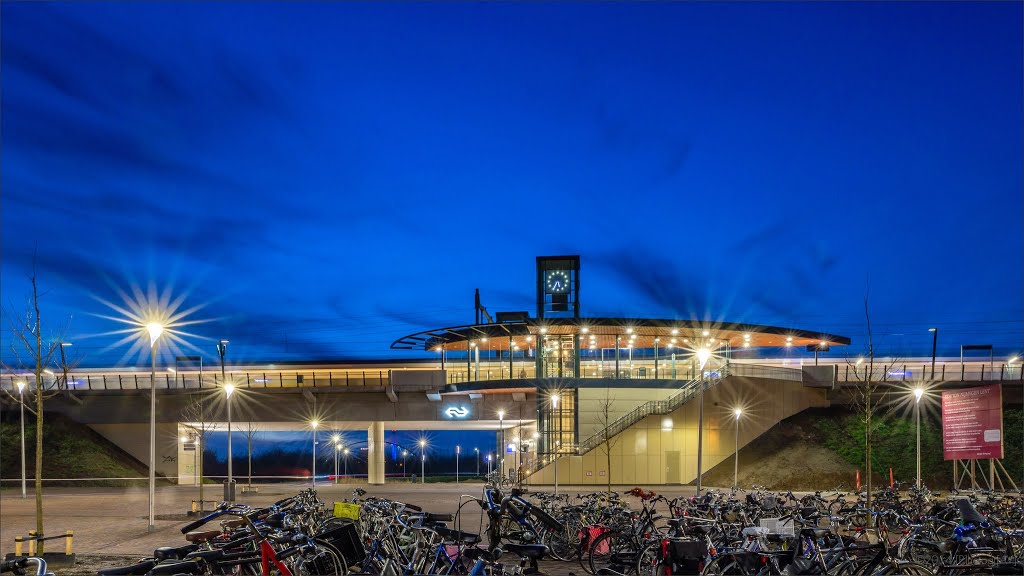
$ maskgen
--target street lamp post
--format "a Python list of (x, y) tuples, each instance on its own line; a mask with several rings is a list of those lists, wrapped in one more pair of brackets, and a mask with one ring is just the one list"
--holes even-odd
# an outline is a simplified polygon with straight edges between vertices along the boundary
[(152, 533), (155, 529), (155, 515), (154, 511), (155, 499), (156, 430), (156, 382), (155, 378), (156, 360), (156, 343), (164, 330), (164, 326), (157, 322), (150, 322), (145, 327), (149, 335), (151, 343), (151, 372), (150, 433), (148, 503), (148, 530)]
[(25, 439), (24, 414), (24, 390), (26, 385), (24, 381), (18, 381), (17, 385), (19, 393), (20, 405), (20, 431), (21, 453), (21, 496), (23, 499), (27, 497), (26, 462)]
[(425, 453), (424, 451), (426, 443), (425, 439), (421, 439), (418, 443), (420, 448), (421, 456), (421, 484), (425, 484)]
[(697, 353), (697, 358), (699, 362), (700, 377), (699, 381), (698, 398), (698, 422), (697, 465), (696, 490), (698, 496), (700, 495), (702, 482), (702, 454), (704, 398), (704, 368), (711, 355), (710, 350), (706, 347), (701, 347)]
[(403, 459), (403, 477), (406, 477), (407, 473), (406, 472), (406, 460), (408, 453), (408, 451), (403, 449), (402, 455)]
[(921, 445), (920, 422), (920, 401), (925, 391), (919, 387), (914, 389), (915, 403), (916, 437), (916, 486), (917, 490), (921, 491)]
[(480, 457), (479, 448), (474, 448), (476, 463), (476, 476), (479, 476), (480, 468), (479, 464), (480, 462)]
[(228, 493), (233, 499), (234, 495), (233, 464), (232, 439), (232, 423), (231, 398), (235, 388), (231, 383), (224, 386), (226, 398), (228, 426), (227, 467), (228, 476), (227, 481), (228, 489)]
[(933, 339), (932, 356), (931, 367), (932, 379), (936, 378), (935, 377), (936, 349), (937, 351), (937, 328), (930, 328), (927, 330), (933, 333)]
[(336, 434), (331, 438), (335, 448), (334, 455), (334, 483), (337, 484), (338, 482), (339, 465), (338, 462), (338, 454), (342, 447), (340, 443), (340, 436)]
[(347, 464), (348, 458), (350, 451), (348, 448), (344, 448), (343, 452), (344, 456), (344, 475), (347, 479)]
[(737, 407), (734, 411), (735, 417), (735, 437), (734, 460), (734, 480), (733, 487), (738, 488), (738, 447), (739, 425), (739, 421), (742, 414), (742, 409)]
[(316, 457), (317, 435), (317, 429), (319, 422), (316, 420), (312, 420), (310, 424), (313, 430), (312, 447), (312, 462), (311, 485), (315, 487), (316, 467)]
[(61, 365), (63, 373), (64, 379), (64, 387), (66, 390), (71, 388), (69, 386), (68, 375), (68, 368), (64, 348), (66, 346), (71, 346), (74, 344), (70, 342), (60, 342), (59, 346), (61, 358)]
[(500, 437), (500, 457), (497, 462), (497, 467), (499, 478), (504, 476), (504, 465), (505, 443), (503, 423), (504, 410), (498, 410)]
[(458, 485), (459, 481), (459, 465), (460, 453), (461, 449), (459, 445), (457, 445), (456, 448), (456, 482)]

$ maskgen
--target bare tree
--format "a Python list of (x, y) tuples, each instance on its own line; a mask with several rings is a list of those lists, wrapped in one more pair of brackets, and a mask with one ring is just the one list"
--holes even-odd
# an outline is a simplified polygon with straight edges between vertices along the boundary
[(196, 438), (197, 463), (194, 471), (199, 483), (199, 499), (200, 511), (204, 510), (204, 457), (207, 435), (218, 428), (217, 424), (207, 421), (205, 412), (206, 394), (201, 392), (191, 396), (190, 401), (181, 412), (185, 421), (189, 422), (188, 426)]
[[(5, 312), (12, 336), (10, 347), (15, 365), (7, 368), (13, 371), (31, 371), (35, 384), (26, 388), (34, 397), (35, 408), (30, 410), (36, 417), (35, 460), (35, 473), (34, 482), (36, 517), (36, 534), (44, 535), (42, 487), (44, 407), (45, 400), (59, 393), (60, 388), (67, 388), (66, 376), (70, 366), (68, 361), (60, 351), (68, 326), (68, 322), (55, 333), (44, 335), (39, 293), (34, 262), (30, 279), (32, 291), (25, 304), (23, 312), (16, 312), (14, 306), (9, 306)], [(50, 366), (54, 367), (66, 377), (63, 386)], [(43, 555), (44, 541), (38, 541), (38, 555)], [(44, 374), (53, 376), (48, 387), (44, 381)], [(22, 400), (8, 391), (4, 391), (10, 396)]]
[(606, 397), (598, 403), (598, 424), (601, 429), (598, 433), (601, 435), (601, 444), (598, 446), (605, 456), (606, 464), (607, 491), (611, 494), (611, 468), (611, 454), (614, 447), (619, 442), (620, 438), (617, 434), (610, 430), (613, 421), (611, 408), (614, 401), (614, 397), (610, 395), (610, 389), (606, 388)]
[[(881, 370), (880, 378), (875, 376), (875, 366), (876, 360), (869, 304), (869, 288), (865, 294), (864, 305), (867, 333), (867, 347), (866, 356), (862, 361), (853, 365), (855, 378), (858, 383), (855, 389), (854, 406), (865, 425), (864, 439), (865, 447), (865, 460), (867, 507), (871, 508), (873, 476), (872, 451), (874, 418), (880, 407), (886, 404), (889, 388), (883, 384), (889, 372), (896, 364), (898, 359), (892, 355), (886, 362), (880, 362)], [(865, 364), (864, 368), (860, 369), (860, 364)]]
[(247, 440), (248, 472), (248, 489), (251, 490), (252, 486), (252, 445), (254, 437), (260, 432), (260, 427), (252, 421), (249, 421), (244, 431), (244, 434)]

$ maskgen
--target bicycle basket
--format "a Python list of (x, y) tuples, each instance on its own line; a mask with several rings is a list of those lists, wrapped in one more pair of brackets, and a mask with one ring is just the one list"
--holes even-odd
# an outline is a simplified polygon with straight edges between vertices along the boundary
[(324, 541), (331, 546), (341, 555), (348, 566), (354, 565), (363, 561), (366, 555), (355, 524), (350, 522), (343, 524), (333, 524), (332, 527), (317, 535), (316, 538)]
[(668, 552), (671, 559), (675, 562), (682, 562), (686, 560), (703, 559), (707, 556), (707, 545), (705, 541), (701, 540), (684, 540), (670, 539), (668, 545)]

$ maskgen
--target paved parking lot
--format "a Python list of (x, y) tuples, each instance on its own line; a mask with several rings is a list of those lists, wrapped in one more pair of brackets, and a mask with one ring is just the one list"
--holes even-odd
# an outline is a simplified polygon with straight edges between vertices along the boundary
[[(164, 486), (157, 489), (155, 503), (156, 529), (152, 534), (147, 530), (147, 488), (46, 488), (44, 508), (45, 534), (54, 534), (73, 529), (76, 554), (147, 555), (156, 547), (184, 542), (179, 528), (188, 522), (182, 518), (198, 495), (198, 488), (189, 486)], [(328, 502), (349, 497), (356, 486), (366, 489), (369, 494), (416, 504), (428, 511), (439, 513), (456, 513), (461, 495), (480, 496), (483, 484), (405, 484), (395, 483), (383, 486), (351, 485), (317, 485), (321, 499)], [(0, 495), (0, 553), (13, 552), (15, 536), (24, 535), (34, 527), (34, 500), (31, 493), (24, 501), (17, 490), (4, 489)], [(261, 486), (258, 495), (239, 495), (238, 501), (254, 505), (266, 505), (297, 492), (309, 484), (273, 484)], [(478, 507), (472, 504), (463, 508), (462, 530), (474, 532), (480, 529), (481, 515)], [(693, 493), (693, 487), (662, 487), (657, 490), (671, 497)], [(593, 491), (593, 487), (561, 487), (560, 491), (573, 494)], [(206, 498), (220, 498), (220, 486), (207, 486)], [(623, 486), (614, 488), (620, 491), (632, 488)]]

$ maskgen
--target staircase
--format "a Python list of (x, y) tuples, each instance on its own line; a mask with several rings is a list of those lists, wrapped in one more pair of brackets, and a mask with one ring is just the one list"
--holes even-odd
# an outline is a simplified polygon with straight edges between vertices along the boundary
[(721, 373), (714, 373), (714, 377), (703, 380), (692, 380), (685, 383), (678, 392), (665, 400), (657, 401), (649, 401), (643, 404), (612, 422), (605, 428), (579, 443), (577, 447), (577, 455), (583, 455), (645, 418), (652, 415), (666, 415), (679, 408), (699, 393), (702, 383), (705, 390), (716, 384), (721, 378)]

